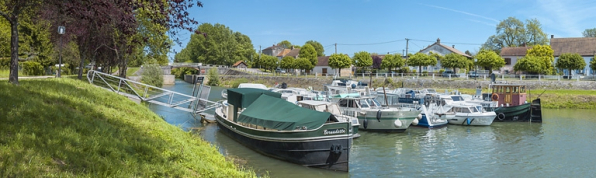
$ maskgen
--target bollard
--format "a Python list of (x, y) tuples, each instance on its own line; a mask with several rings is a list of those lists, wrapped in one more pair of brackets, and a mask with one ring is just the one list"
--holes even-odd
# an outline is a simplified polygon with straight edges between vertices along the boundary
[(521, 82), (522, 79), (522, 75), (521, 74), (519, 78)]
[(447, 74), (449, 75), (449, 80), (451, 80), (451, 74)]
[(432, 77), (433, 81), (435, 78), (435, 74), (433, 72)]

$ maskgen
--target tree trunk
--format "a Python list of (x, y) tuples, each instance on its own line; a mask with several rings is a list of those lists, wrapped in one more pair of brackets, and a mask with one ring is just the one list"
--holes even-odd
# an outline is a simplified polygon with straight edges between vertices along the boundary
[(9, 82), (13, 83), (13, 84), (17, 85), (19, 84), (18, 79), (18, 29), (18, 20), (17, 18), (13, 16), (9, 21), (11, 25), (11, 58), (10, 67)]
[[(80, 54), (80, 62), (79, 66), (78, 79), (80, 79), (81, 81), (82, 77), (84, 68), (83, 69), (84, 65), (84, 61), (86, 57), (86, 52), (85, 52), (81, 49), (79, 50)], [(93, 70), (93, 65), (92, 67), (91, 65), (92, 68), (89, 70)]]
[(418, 70), (419, 74), (421, 74), (422, 70), (421, 71), (421, 66), (419, 66), (419, 72)]

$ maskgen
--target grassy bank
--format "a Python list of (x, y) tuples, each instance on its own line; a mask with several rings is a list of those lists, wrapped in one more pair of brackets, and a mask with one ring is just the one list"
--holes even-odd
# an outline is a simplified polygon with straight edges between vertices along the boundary
[(148, 109), (114, 93), (90, 85), (83, 81), (64, 78), (63, 79), (21, 80), (19, 86), (15, 86), (5, 81), (0, 81), (0, 143), (0, 177), (168, 177), (255, 177), (253, 172), (244, 170), (226, 159), (209, 143), (166, 122)]

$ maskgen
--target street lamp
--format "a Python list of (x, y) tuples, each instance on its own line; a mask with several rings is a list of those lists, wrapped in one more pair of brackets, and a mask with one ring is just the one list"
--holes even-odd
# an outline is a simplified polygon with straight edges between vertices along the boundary
[(476, 81), (479, 76), (477, 72), (477, 60), (479, 59), (475, 58), (474, 58), (475, 72), (474, 71), (475, 76), (474, 74), (475, 78)]
[[(61, 77), (61, 68), (62, 64), (61, 61), (62, 57), (61, 53), (62, 45), (62, 36), (65, 32), (65, 27), (63, 26), (59, 26), (58, 29), (58, 33), (60, 36), (60, 40), (59, 57), (59, 64), (58, 77)], [(80, 68), (79, 70), (81, 70)]]

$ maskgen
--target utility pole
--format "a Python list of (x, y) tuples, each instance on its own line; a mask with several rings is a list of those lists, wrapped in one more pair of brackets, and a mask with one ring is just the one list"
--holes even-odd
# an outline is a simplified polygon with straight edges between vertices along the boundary
[(403, 56), (405, 56), (405, 49), (402, 49), (403, 52), (402, 53)]
[(337, 43), (335, 43), (335, 54), (337, 54)]
[[(410, 39), (406, 38), (405, 39), (407, 43), (406, 44), (406, 48), (405, 53), (406, 61), (408, 60), (408, 54), (407, 56), (408, 52), (408, 48), (409, 42)], [(406, 62), (406, 66), (408, 66), (407, 63), (408, 62)]]

